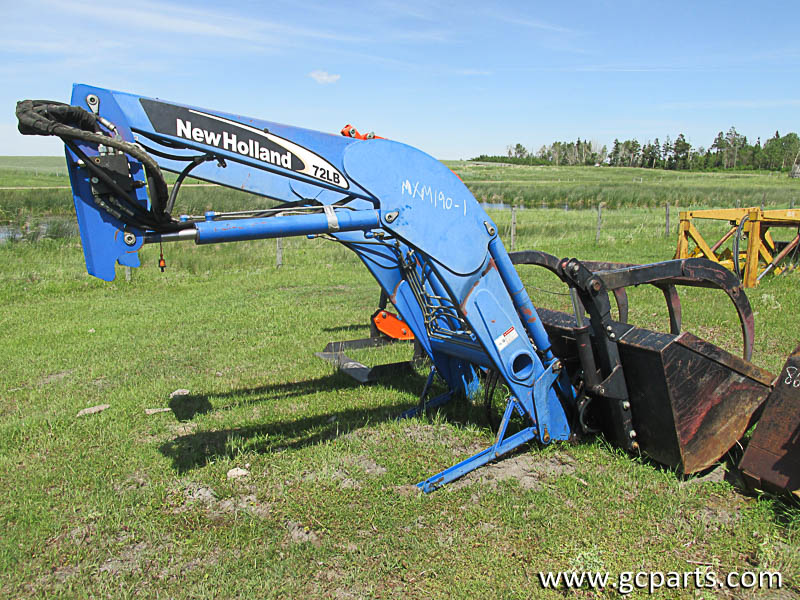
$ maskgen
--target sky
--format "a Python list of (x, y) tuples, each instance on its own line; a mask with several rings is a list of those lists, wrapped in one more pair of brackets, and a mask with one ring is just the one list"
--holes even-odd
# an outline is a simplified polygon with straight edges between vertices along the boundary
[(708, 1), (511, 2), (415, 0), (224, 2), (191, 1), (83, 2), (38, 0), (0, 1), (0, 155), (59, 155), (63, 150), (58, 139), (20, 136), (16, 131), (15, 102), (23, 98), (69, 101), (72, 83), (82, 83), (329, 132), (337, 132), (346, 124), (413, 145), (441, 159), (469, 158), (481, 154), (504, 154), (508, 145), (519, 143), (534, 151), (556, 140), (586, 139), (610, 146), (615, 138), (645, 141), (683, 134), (695, 146), (710, 146), (717, 132), (734, 127), (751, 140), (800, 130), (800, 2)]

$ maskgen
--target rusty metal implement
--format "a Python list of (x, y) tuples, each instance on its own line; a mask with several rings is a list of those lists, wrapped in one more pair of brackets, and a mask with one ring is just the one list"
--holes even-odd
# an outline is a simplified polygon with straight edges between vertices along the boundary
[(800, 496), (800, 344), (791, 354), (775, 382), (774, 388), (767, 400), (764, 412), (755, 430), (739, 466), (745, 479), (752, 487), (774, 491), (788, 491)]

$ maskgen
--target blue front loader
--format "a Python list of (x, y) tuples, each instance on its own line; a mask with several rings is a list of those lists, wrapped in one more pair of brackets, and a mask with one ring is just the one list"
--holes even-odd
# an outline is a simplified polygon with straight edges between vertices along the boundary
[[(406, 322), (449, 390), (439, 403), (456, 394), (477, 394), (481, 372), (497, 371), (510, 392), (496, 442), (486, 450), (418, 484), (425, 492), (431, 491), (529, 441), (567, 440), (572, 434), (567, 414), (574, 409), (575, 395), (564, 368), (551, 352), (550, 340), (497, 233), (497, 227), (457, 176), (439, 161), (408, 145), (384, 139), (356, 139), (78, 84), (73, 89), (71, 105), (32, 105), (29, 128), (43, 127), (63, 139), (88, 273), (107, 281), (114, 280), (116, 264), (139, 267), (138, 250), (146, 243), (191, 240), (200, 244), (327, 233), (357, 254)], [(173, 217), (172, 211), (181, 182), (189, 173), (195, 178), (265, 196), (284, 203), (279, 209)], [(521, 415), (527, 424), (512, 436), (505, 433), (512, 414)], [(181, 173), (175, 187), (168, 194), (160, 169)]]

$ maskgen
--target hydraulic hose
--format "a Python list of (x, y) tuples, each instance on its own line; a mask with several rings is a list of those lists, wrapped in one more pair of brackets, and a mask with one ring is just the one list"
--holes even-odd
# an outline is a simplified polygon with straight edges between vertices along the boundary
[[(167, 209), (169, 198), (168, 187), (158, 164), (149, 154), (136, 144), (113, 138), (101, 132), (98, 121), (107, 125), (105, 121), (80, 107), (46, 100), (24, 100), (17, 103), (16, 114), (19, 122), (18, 129), (24, 135), (58, 136), (83, 161), (86, 167), (111, 190), (106, 208), (110, 205), (115, 210), (112, 214), (126, 224), (159, 232), (175, 231), (193, 225), (173, 220)], [(137, 160), (144, 166), (151, 208), (146, 210), (134, 200), (99, 167), (92, 162), (75, 144), (76, 140), (109, 147), (121, 151)]]

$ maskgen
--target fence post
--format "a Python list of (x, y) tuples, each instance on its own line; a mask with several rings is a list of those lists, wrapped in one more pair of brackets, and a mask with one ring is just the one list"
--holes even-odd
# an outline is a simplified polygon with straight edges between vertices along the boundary
[(511, 211), (511, 243), (510, 241), (511, 250), (513, 251), (515, 250), (516, 232), (516, 223), (517, 225), (516, 212), (517, 208), (515, 204), (512, 204)]
[(283, 263), (283, 257), (282, 238), (278, 237), (276, 240), (276, 268), (281, 267)]
[(600, 202), (597, 207), (597, 221), (596, 236), (595, 243), (598, 244), (599, 242), (602, 223), (602, 210), (604, 203)]
[(666, 201), (665, 208), (665, 237), (669, 237), (670, 233), (670, 203)]

